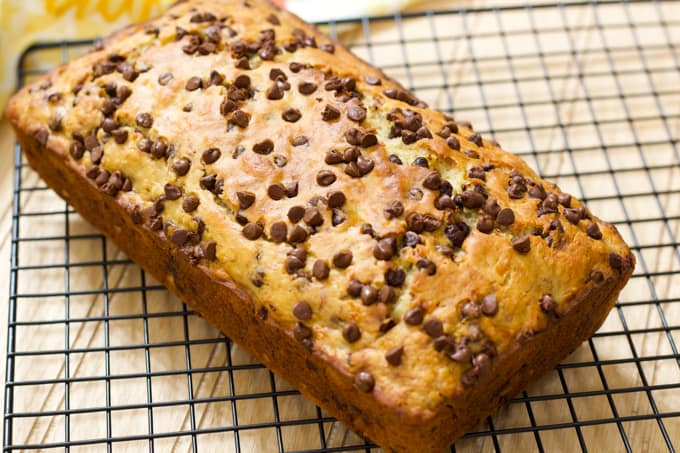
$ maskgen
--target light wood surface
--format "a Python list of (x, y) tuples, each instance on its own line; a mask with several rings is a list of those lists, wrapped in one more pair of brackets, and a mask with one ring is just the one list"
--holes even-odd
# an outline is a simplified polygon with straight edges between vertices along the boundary
[[(639, 246), (637, 274), (621, 295), (619, 308), (611, 313), (598, 335), (566, 359), (566, 366), (543, 377), (518, 398), (532, 396), (530, 404), (520, 399), (500, 409), (492, 418), (493, 428), (508, 434), (467, 438), (457, 444), (457, 451), (538, 451), (536, 436), (546, 451), (580, 451), (580, 440), (591, 451), (623, 451), (622, 431), (634, 451), (659, 452), (668, 450), (650, 401), (660, 414), (680, 413), (680, 367), (671, 345), (680, 343), (680, 220), (678, 140), (680, 133), (680, 22), (662, 29), (658, 18), (680, 18), (680, 3), (602, 7), (596, 16), (591, 7), (493, 13), (441, 16), (404, 21), (400, 30), (393, 21), (371, 23), (369, 28), (339, 27), (343, 42), (362, 43), (369, 35), (374, 46), (359, 45), (354, 50), (408, 85), (415, 85), (432, 107), (445, 109), (454, 103), (457, 118), (470, 120), (481, 131), (493, 130), (504, 148), (519, 152), (536, 168), (576, 196), (588, 198), (592, 211), (616, 224), (629, 243)], [(46, 412), (114, 406), (114, 411), (93, 410), (69, 415), (70, 440), (147, 435), (151, 412), (156, 451), (192, 451), (192, 436), (162, 437), (162, 433), (234, 426), (234, 415), (240, 426), (274, 422), (276, 404), (285, 451), (321, 448), (318, 423), (288, 424), (289, 420), (316, 420), (318, 411), (306, 399), (291, 393), (292, 387), (261, 368), (248, 368), (254, 361), (236, 345), (229, 346), (216, 331), (196, 315), (183, 316), (183, 304), (143, 274), (110, 244), (106, 243), (75, 213), (21, 218), (21, 238), (71, 235), (72, 240), (45, 240), (19, 243), (19, 266), (55, 264), (55, 268), (19, 271), (18, 294), (39, 296), (18, 299), (17, 321), (64, 320), (67, 301), (71, 322), (16, 327), (16, 351), (62, 351), (67, 340), (71, 353), (16, 357), (15, 381), (78, 378), (67, 387), (62, 383), (14, 387), (14, 412)], [(4, 120), (0, 125), (0, 272), (0, 300), (6, 301), (8, 292), (13, 154), (13, 138)], [(14, 418), (13, 438), (15, 444), (38, 444), (64, 441), (66, 418), (59, 412), (53, 416)], [(238, 441), (243, 452), (277, 452), (277, 430), (239, 429)], [(50, 191), (22, 192), (21, 212), (66, 210), (65, 203)], [(194, 439), (200, 451), (234, 451), (236, 440), (234, 432), (207, 432)], [(339, 423), (322, 423), (326, 446), (360, 445), (363, 441)], [(680, 447), (680, 417), (661, 417), (667, 435)], [(112, 444), (115, 451), (138, 451), (150, 448), (147, 439)], [(481, 1), (464, 3), (442, 0), (429, 2), (433, 8), (488, 5)], [(23, 188), (43, 185), (28, 168), (23, 173)], [(539, 426), (552, 425), (550, 429), (512, 433), (513, 428), (531, 427), (531, 416)], [(0, 336), (5, 351), (6, 302), (2, 305)], [(630, 32), (627, 12), (646, 25)], [(106, 442), (79, 448), (84, 451), (106, 451)], [(107, 365), (114, 379), (86, 379), (104, 375)], [(189, 360), (194, 371), (191, 384), (185, 372)], [(69, 292), (71, 296), (44, 297), (39, 294)], [(540, 36), (517, 32), (533, 28), (540, 30)], [(201, 339), (185, 349), (185, 330), (192, 341)], [(199, 402), (187, 404), (188, 388)], [(83, 294), (106, 288), (110, 295)], [(277, 398), (256, 395), (276, 390)], [(253, 397), (228, 401), (231, 394)], [(146, 409), (150, 389), (153, 411)], [(96, 263), (105, 258), (110, 262), (106, 268)], [(407, 41), (405, 54), (397, 43)], [(467, 32), (483, 38), (466, 39)], [(71, 268), (63, 267), (67, 255)]]

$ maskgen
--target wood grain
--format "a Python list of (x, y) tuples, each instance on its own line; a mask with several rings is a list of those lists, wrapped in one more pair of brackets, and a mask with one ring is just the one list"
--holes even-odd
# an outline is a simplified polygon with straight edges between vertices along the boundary
[[(622, 430), (634, 451), (666, 451), (666, 444), (655, 418), (634, 419), (652, 414), (651, 397), (662, 414), (680, 412), (680, 368), (670, 344), (680, 342), (680, 259), (676, 241), (680, 233), (680, 170), (677, 146), (680, 126), (679, 55), (667, 43), (680, 44), (680, 26), (659, 27), (659, 17), (680, 17), (679, 3), (632, 5), (629, 12), (645, 26), (631, 33), (623, 6), (579, 7), (533, 11), (533, 24), (525, 11), (441, 16), (403, 21), (401, 31), (390, 21), (339, 29), (343, 41), (357, 44), (355, 51), (418, 91), (434, 108), (455, 108), (456, 118), (470, 120), (481, 132), (491, 129), (506, 149), (515, 150), (564, 189), (589, 200), (589, 206), (602, 217), (617, 223), (627, 242), (638, 245), (638, 270), (600, 332), (565, 361), (565, 366), (546, 375), (492, 418), (493, 428), (508, 434), (472, 437), (459, 442), (456, 451), (494, 451), (494, 441), (501, 451), (537, 451), (537, 437), (546, 451), (577, 451), (581, 441), (591, 451), (623, 449)], [(257, 424), (281, 421), (280, 438), (286, 450), (320, 449), (320, 431), (328, 447), (360, 445), (364, 442), (338, 422), (317, 423), (317, 409), (221, 335), (133, 265), (75, 213), (22, 217), (19, 227), (20, 238), (60, 238), (19, 242), (18, 294), (25, 295), (16, 302), (18, 322), (69, 321), (16, 326), (16, 351), (50, 351), (54, 354), (16, 356), (15, 381), (75, 378), (67, 387), (63, 382), (14, 387), (14, 412), (56, 412), (52, 415), (15, 418), (12, 435), (16, 444), (63, 442), (67, 425), (63, 410), (70, 409), (68, 433), (71, 441), (139, 435), (140, 439), (112, 445), (115, 451), (138, 451), (150, 448), (144, 436), (153, 431), (157, 451), (192, 451), (192, 441), (203, 451), (234, 451), (237, 441), (242, 451), (265, 452), (278, 450), (276, 428), (257, 428)], [(0, 126), (1, 161), (0, 293), (8, 295), (13, 140), (4, 121)], [(21, 192), (21, 212), (64, 211), (69, 208), (50, 191)], [(488, 2), (431, 1), (432, 8), (482, 7)], [(663, 426), (679, 447), (680, 418), (663, 417)], [(22, 188), (43, 186), (27, 168), (22, 171)], [(194, 437), (169, 434), (194, 429), (211, 431)], [(106, 451), (106, 443), (81, 446), (83, 451)], [(530, 427), (533, 423), (551, 428), (513, 433), (514, 428)], [(29, 267), (49, 264), (53, 268), (34, 270)], [(239, 427), (238, 431), (219, 432), (223, 427)], [(615, 424), (615, 415), (631, 420)], [(109, 367), (111, 379), (100, 379)], [(636, 38), (643, 44), (642, 51), (636, 49)], [(575, 418), (584, 424), (573, 428)]]

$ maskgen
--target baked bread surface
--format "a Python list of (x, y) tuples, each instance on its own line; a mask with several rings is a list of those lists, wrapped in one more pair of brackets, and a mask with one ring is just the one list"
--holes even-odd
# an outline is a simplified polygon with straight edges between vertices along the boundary
[(634, 258), (614, 227), (594, 216), (582, 203), (540, 178), (525, 162), (475, 133), (470, 126), (432, 110), (405, 89), (299, 19), (260, 0), (182, 1), (155, 21), (125, 28), (88, 54), (26, 86), (12, 98), (7, 112), (32, 167), (88, 220), (105, 232), (132, 258), (258, 358), (350, 426), (393, 451), (440, 451), (507, 399), (567, 355), (599, 327), (634, 268)]

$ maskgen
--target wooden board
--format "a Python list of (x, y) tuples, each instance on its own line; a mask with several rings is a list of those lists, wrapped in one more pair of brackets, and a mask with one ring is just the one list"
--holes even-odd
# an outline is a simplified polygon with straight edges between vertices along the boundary
[[(623, 236), (636, 247), (639, 263), (636, 273), (600, 332), (565, 361), (565, 366), (546, 375), (492, 418), (493, 428), (504, 434), (473, 437), (459, 442), (456, 451), (538, 451), (537, 437), (545, 451), (624, 449), (621, 431), (634, 451), (666, 451), (666, 443), (654, 414), (680, 413), (680, 367), (671, 345), (680, 343), (680, 258), (677, 243), (680, 232), (680, 163), (677, 156), (680, 125), (680, 71), (678, 67), (680, 33), (680, 3), (576, 7), (448, 15), (402, 20), (400, 28), (392, 21), (337, 28), (343, 41), (356, 44), (355, 51), (417, 90), (434, 108), (455, 108), (456, 118), (470, 120), (482, 132), (492, 131), (505, 148), (519, 152), (534, 166), (572, 194), (588, 198), (592, 211), (618, 224)], [(14, 444), (46, 444), (81, 440), (135, 436), (139, 439), (111, 444), (114, 451), (138, 451), (150, 448), (147, 433), (154, 432), (153, 446), (159, 451), (234, 451), (237, 441), (242, 451), (261, 452), (277, 451), (279, 438), (286, 451), (321, 448), (320, 435), (328, 447), (360, 445), (364, 442), (341, 424), (327, 420), (319, 424), (317, 409), (221, 335), (138, 269), (50, 191), (25, 191), (20, 194), (21, 213), (62, 212), (21, 218), (17, 290), (15, 382), (56, 380), (52, 383), (14, 386), (14, 412), (37, 416), (13, 417)], [(7, 295), (11, 210), (11, 138), (4, 123), (0, 129), (0, 144), (6, 157), (0, 161), (1, 225), (0, 292)], [(666, 434), (680, 447), (680, 417), (661, 417)], [(47, 67), (62, 55), (57, 51), (32, 55), (30, 66)], [(29, 169), (22, 169), (22, 188), (43, 186)], [(106, 442), (71, 450), (106, 451)], [(457, 7), (460, 3), (437, 0), (437, 7)], [(196, 436), (171, 434), (194, 429), (203, 432)], [(641, 24), (633, 32), (627, 24), (631, 16)], [(279, 423), (280, 427), (259, 428), (258, 424)], [(544, 427), (535, 433), (526, 429), (534, 424)], [(662, 29), (660, 17), (672, 22)], [(238, 432), (221, 430), (239, 425)]]

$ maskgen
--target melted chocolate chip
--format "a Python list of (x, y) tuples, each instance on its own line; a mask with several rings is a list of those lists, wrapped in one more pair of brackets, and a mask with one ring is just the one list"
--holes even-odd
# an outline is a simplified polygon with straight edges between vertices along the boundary
[(235, 110), (228, 122), (237, 126), (241, 128), (247, 128), (249, 124), (250, 118), (249, 114), (241, 110)]
[(337, 120), (341, 115), (341, 111), (336, 108), (330, 105), (326, 105), (323, 111), (322, 112), (322, 119), (327, 122)]
[(253, 151), (258, 154), (265, 155), (267, 155), (274, 151), (274, 144), (272, 140), (268, 139), (264, 140), (264, 141), (257, 143), (253, 146)]
[(390, 219), (397, 218), (402, 216), (404, 212), (404, 207), (401, 202), (397, 200), (393, 200), (384, 208), (383, 212), (386, 219)]

